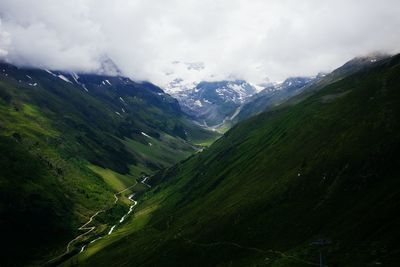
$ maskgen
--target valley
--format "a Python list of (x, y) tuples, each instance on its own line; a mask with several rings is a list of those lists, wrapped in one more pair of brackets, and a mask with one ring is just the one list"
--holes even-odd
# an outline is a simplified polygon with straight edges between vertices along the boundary
[[(9, 244), (8, 249), (1, 251), (1, 257), (6, 265), (11, 261), (17, 265), (33, 264), (40, 265), (55, 258), (64, 260), (79, 249), (91, 238), (101, 235), (130, 210), (132, 201), (124, 194), (141, 192), (148, 187), (145, 183), (137, 183), (143, 176), (150, 175), (185, 158), (202, 147), (195, 143), (206, 143), (218, 137), (217, 133), (210, 132), (192, 123), (180, 109), (176, 101), (154, 85), (136, 83), (126, 78), (118, 77), (63, 73), (47, 70), (20, 68), (7, 64), (1, 64), (0, 99), (1, 179), (1, 226), (10, 230), (3, 238)], [(25, 224), (26, 218), (31, 218), (29, 225)]]
[(400, 60), (400, 1), (314, 0), (291, 1), (271, 0), (218, 0), (184, 1), (179, 0), (57, 1), (0, 0), (0, 226), (1, 232), (0, 267), (311, 267), (400, 267)]
[[(334, 71), (314, 79), (291, 78), (278, 87), (264, 89), (232, 109), (229, 122), (224, 119), (218, 126), (203, 126), (181, 110), (177, 101), (152, 84), (137, 83), (122, 77), (62, 73), (55, 71), (19, 68), (8, 64), (0, 65), (4, 71), (0, 85), (1, 107), (1, 150), (2, 202), (12, 206), (2, 209), (2, 225), (10, 230), (5, 239), (10, 245), (2, 256), (6, 264), (58, 266), (99, 266), (112, 261), (117, 266), (136, 264), (143, 266), (259, 265), (266, 266), (318, 266), (318, 250), (309, 245), (320, 238), (332, 239), (333, 245), (325, 253), (332, 264), (343, 266), (344, 262), (367, 264), (383, 261), (391, 265), (397, 258), (393, 228), (398, 219), (394, 214), (398, 196), (396, 192), (396, 164), (392, 165), (399, 144), (398, 127), (398, 91), (399, 55), (375, 60), (353, 60)], [(338, 257), (345, 250), (359, 258)], [(23, 227), (26, 216), (33, 218), (29, 228)], [(23, 256), (16, 262), (17, 247), (23, 248)], [(372, 227), (384, 222), (384, 227), (376, 234)], [(357, 218), (364, 213), (361, 226), (355, 228)], [(361, 247), (353, 242), (365, 243)]]
[(0, 0), (0, 226), (1, 232), (0, 267), (311, 267), (400, 267), (400, 54), (400, 1), (314, 0), (290, 1), (272, 0), (216, 0), (184, 1), (180, 0), (56, 1)]
[(24, 68), (5, 63), (0, 63), (0, 129), (1, 227), (8, 230), (4, 237), (8, 247), (1, 251), (2, 262), (7, 266), (108, 266), (128, 266), (134, 264), (141, 266), (318, 266), (318, 248), (311, 245), (321, 239), (333, 244), (324, 251), (332, 266), (360, 266), (383, 262), (389, 266), (398, 261), (397, 231), (393, 230), (398, 221), (396, 210), (399, 197), (397, 190), (399, 135), (399, 56), (374, 56), (352, 59), (332, 72), (311, 77), (291, 77), (280, 83), (270, 84), (262, 89), (242, 80), (198, 83), (195, 88), (175, 94), (178, 100), (151, 83), (134, 81), (125, 77)]
[(329, 246), (323, 250), (329, 266), (363, 266), (376, 265), (395, 266), (399, 259), (396, 226), (399, 222), (396, 210), (399, 202), (398, 186), (399, 115), (399, 83), (400, 59), (397, 55), (340, 73), (340, 68), (286, 101), (234, 126), (209, 147), (166, 169), (161, 170), (145, 181), (152, 187), (137, 196), (138, 203), (132, 216), (126, 219), (126, 224), (70, 259), (63, 266), (78, 264), (84, 266), (99, 266), (112, 260), (115, 266), (128, 266), (132, 264), (145, 266), (319, 266), (319, 248), (312, 245), (320, 240), (328, 240)]

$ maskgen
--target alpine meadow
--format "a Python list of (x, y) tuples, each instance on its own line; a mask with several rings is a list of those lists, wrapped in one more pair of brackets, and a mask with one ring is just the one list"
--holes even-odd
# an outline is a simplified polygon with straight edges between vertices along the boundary
[(95, 1), (91, 0), (55, 1), (0, 0), (0, 223), (1, 233), (0, 267), (26, 266), (208, 266), (327, 267), (400, 266), (400, 34), (400, 2), (393, 0), (340, 1), (216, 0)]

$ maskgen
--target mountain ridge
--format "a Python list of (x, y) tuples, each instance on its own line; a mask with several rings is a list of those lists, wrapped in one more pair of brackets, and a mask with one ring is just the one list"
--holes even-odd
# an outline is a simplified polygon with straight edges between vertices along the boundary
[[(64, 251), (67, 242), (80, 234), (78, 228), (96, 211), (110, 208), (109, 212), (97, 216), (94, 223), (99, 225), (92, 234), (97, 236), (126, 211), (130, 202), (125, 194), (114, 206), (114, 194), (147, 175), (178, 162), (202, 147), (198, 144), (217, 137), (216, 133), (209, 132), (192, 123), (180, 109), (179, 103), (159, 88), (149, 83), (136, 83), (127, 78), (89, 74), (78, 74), (30, 68), (21, 68), (3, 62), (0, 66), (0, 145), (2, 153), (0, 160), (0, 224), (3, 229), (9, 229), (3, 238), (8, 245), (1, 253), (2, 265), (38, 265)], [(130, 194), (146, 189), (139, 184), (125, 193)], [(81, 241), (85, 241), (86, 236), (72, 245), (70, 252), (74, 253)]]
[(395, 266), (399, 259), (397, 239), (400, 232), (395, 228), (399, 221), (396, 211), (400, 198), (397, 190), (400, 141), (399, 131), (400, 105), (399, 85), (400, 55), (378, 62), (310, 93), (304, 90), (291, 105), (282, 105), (237, 124), (210, 147), (153, 177), (149, 182), (155, 188), (143, 195), (135, 215), (118, 235), (109, 238), (94, 246), (76, 258), (84, 266), (96, 266), (112, 258), (117, 263), (134, 263), (145, 266), (161, 265), (166, 266), (244, 266), (251, 265), (274, 266), (307, 266), (311, 263), (318, 265), (318, 248), (309, 245), (322, 238), (333, 244), (326, 249), (327, 264), (334, 266), (363, 266), (381, 263), (390, 266)]

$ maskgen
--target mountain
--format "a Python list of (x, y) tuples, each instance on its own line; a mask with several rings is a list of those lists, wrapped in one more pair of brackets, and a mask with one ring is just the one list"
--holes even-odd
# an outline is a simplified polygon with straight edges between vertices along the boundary
[[(89, 74), (80, 74), (18, 67), (5, 63), (0, 63), (0, 227), (5, 230), (2, 236), (4, 245), (0, 257), (2, 266), (38, 265), (64, 252), (68, 242), (83, 232), (77, 229), (90, 218), (98, 226), (90, 234), (97, 235), (107, 230), (108, 225), (114, 222), (129, 209), (129, 199), (124, 195), (145, 189), (143, 184), (133, 187), (142, 177), (174, 164), (202, 148), (197, 145), (218, 137), (214, 133), (207, 131), (193, 123), (181, 110), (178, 102), (155, 85), (148, 83), (137, 83), (125, 77)], [(115, 201), (115, 193), (131, 187)], [(96, 211), (103, 211), (99, 216), (93, 217)], [(77, 242), (73, 242), (69, 247), (73, 250)]]
[(400, 202), (399, 186), (400, 138), (400, 54), (374, 63), (351, 74), (312, 91), (304, 91), (286, 104), (278, 106), (236, 125), (209, 147), (174, 166), (155, 175), (148, 182), (153, 186), (152, 190), (142, 194), (132, 217), (115, 233), (89, 246), (64, 265), (79, 263), (83, 266), (105, 266), (111, 263), (116, 266), (301, 266), (319, 265), (320, 250), (324, 253), (327, 266), (397, 266), (400, 259), (398, 240), (400, 236), (398, 211)]
[(243, 104), (236, 115), (232, 120), (235, 123), (242, 120), (246, 119), (265, 111), (268, 107), (272, 106), (277, 105), (296, 95), (300, 93), (308, 86), (317, 80), (324, 76), (320, 75), (316, 77), (291, 77), (287, 79), (281, 83), (268, 85), (265, 89), (254, 95)]
[(340, 67), (333, 71), (332, 76), (336, 77), (340, 77), (344, 75), (350, 74), (358, 71), (376, 62), (390, 57), (390, 55), (383, 53), (376, 52), (367, 55), (361, 56), (356, 57), (350, 60)]
[(173, 93), (173, 96), (177, 98), (185, 112), (190, 115), (197, 121), (207, 126), (215, 126), (221, 124), (232, 116), (240, 105), (242, 105), (246, 100), (257, 92), (258, 88), (251, 84), (243, 80), (232, 80), (234, 81), (200, 82), (194, 88), (182, 90)]
[(304, 91), (312, 91), (319, 90), (329, 84), (339, 80), (365, 68), (371, 66), (376, 62), (390, 57), (386, 54), (378, 53), (371, 53), (371, 54), (354, 58), (345, 63), (344, 65), (336, 69), (331, 73), (320, 73), (316, 76), (312, 77), (291, 77), (287, 79), (282, 83), (268, 84), (265, 89), (249, 98), (240, 108), (239, 111), (231, 122), (235, 123), (251, 117), (260, 113), (268, 109), (283, 103), (289, 99), (299, 94)]

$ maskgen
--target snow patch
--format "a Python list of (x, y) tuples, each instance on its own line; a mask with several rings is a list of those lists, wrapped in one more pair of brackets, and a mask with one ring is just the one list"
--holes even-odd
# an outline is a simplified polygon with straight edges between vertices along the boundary
[(197, 100), (193, 103), (196, 105), (200, 107), (202, 107), (203, 106), (200, 100)]
[(74, 72), (72, 72), (71, 75), (76, 83), (79, 84), (81, 84), (78, 82), (79, 76)]
[(79, 77), (76, 73), (72, 72), (71, 75), (73, 79), (77, 84), (81, 85), (83, 89), (87, 92), (89, 92), (85, 85), (82, 83), (81, 83), (78, 81)]
[(56, 77), (58, 76), (49, 70), (45, 69), (45, 71), (55, 77)]
[(152, 137), (147, 134), (143, 132), (141, 132), (142, 135), (147, 137), (150, 138)]
[(89, 92), (85, 85), (86, 84), (81, 84), (81, 85), (86, 92)]
[(249, 83), (256, 91), (257, 93), (262, 91), (264, 88), (263, 86), (251, 83)]
[(72, 84), (72, 83), (68, 78), (61, 74), (57, 76), (64, 81)]

